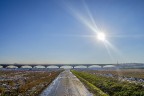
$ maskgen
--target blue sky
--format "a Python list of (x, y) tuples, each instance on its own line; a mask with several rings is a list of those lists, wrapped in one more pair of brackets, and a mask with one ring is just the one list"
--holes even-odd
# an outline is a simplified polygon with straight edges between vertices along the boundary
[[(128, 62), (144, 62), (144, 21), (143, 23), (144, 13), (143, 11), (144, 7), (144, 0), (0, 0), (0, 63), (67, 63), (71, 64), (76, 63), (105, 63)], [(96, 35), (81, 19), (80, 21), (76, 14), (77, 12), (85, 20), (91, 22), (90, 13), (97, 26), (99, 30), (103, 31), (106, 35), (106, 38), (112, 47), (109, 46), (106, 48), (104, 43), (96, 39)]]

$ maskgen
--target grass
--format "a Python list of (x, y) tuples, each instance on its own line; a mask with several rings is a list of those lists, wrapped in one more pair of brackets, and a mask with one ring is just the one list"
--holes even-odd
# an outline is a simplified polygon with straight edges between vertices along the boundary
[(91, 83), (84, 79), (80, 76), (78, 75), (76, 71), (72, 70), (71, 71), (78, 79), (84, 83), (85, 86), (86, 84), (86, 86), (90, 92), (91, 92), (95, 95), (93, 96), (110, 96), (108, 95), (98, 88)]
[[(107, 95), (112, 96), (144, 96), (144, 87), (142, 85), (130, 83), (125, 81), (123, 82), (119, 82), (117, 79), (108, 77), (101, 76), (99, 75), (91, 74), (85, 71), (85, 72), (78, 71), (72, 70), (73, 74), (74, 74), (87, 86), (89, 90), (95, 94), (97, 96), (109, 96)], [(106, 93), (108, 94), (104, 94), (104, 95), (100, 93)]]
[(3, 78), (3, 80), (0, 80), (0, 96), (36, 96), (42, 92), (54, 79), (58, 76), (61, 71), (49, 71), (51, 72), (43, 71), (2, 71), (0, 77), (1, 78)]

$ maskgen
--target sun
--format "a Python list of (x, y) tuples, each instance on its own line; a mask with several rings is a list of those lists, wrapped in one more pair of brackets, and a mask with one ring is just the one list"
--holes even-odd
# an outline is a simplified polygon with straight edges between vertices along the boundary
[(101, 41), (105, 41), (106, 39), (106, 37), (104, 33), (98, 33), (97, 35), (97, 39)]

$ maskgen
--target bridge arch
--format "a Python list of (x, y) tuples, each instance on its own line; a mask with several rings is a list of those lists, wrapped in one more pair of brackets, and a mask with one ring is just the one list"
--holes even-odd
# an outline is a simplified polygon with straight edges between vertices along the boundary
[(89, 66), (89, 68), (101, 68), (101, 66), (99, 65), (93, 65)]
[(20, 67), (22, 68), (32, 68), (32, 66), (26, 65), (22, 66)]
[(104, 68), (115, 68), (117, 66), (115, 65), (105, 65)]
[(55, 65), (51, 65), (46, 68), (58, 68), (60, 67)]
[(70, 69), (74, 67), (71, 65), (64, 65), (59, 68)]
[(48, 68), (42, 65), (37, 65), (32, 68)]
[(87, 68), (87, 66), (83, 65), (78, 65), (74, 66), (74, 68)]
[(5, 68), (18, 68), (18, 67), (13, 65), (9, 65)]

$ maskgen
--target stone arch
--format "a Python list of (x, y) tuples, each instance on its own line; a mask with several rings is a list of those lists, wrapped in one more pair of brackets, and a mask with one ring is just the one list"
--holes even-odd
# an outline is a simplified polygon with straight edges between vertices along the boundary
[(73, 68), (87, 68), (87, 66), (83, 65), (78, 65)]
[(31, 68), (33, 67), (29, 65), (25, 65), (20, 68)]
[(47, 68), (59, 68), (59, 66), (53, 65), (49, 65), (51, 66), (47, 66)]
[(117, 66), (115, 65), (105, 65), (104, 68), (115, 68)]
[(19, 67), (12, 65), (10, 65), (5, 68), (17, 68)]
[(89, 66), (89, 68), (101, 68), (101, 66), (99, 65), (93, 65)]
[(45, 66), (41, 65), (37, 65), (32, 68), (47, 68)]
[(70, 69), (74, 67), (70, 65), (69, 65), (64, 65), (59, 68)]

